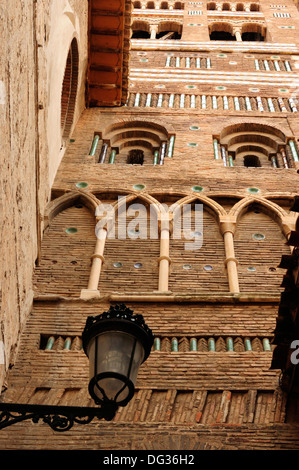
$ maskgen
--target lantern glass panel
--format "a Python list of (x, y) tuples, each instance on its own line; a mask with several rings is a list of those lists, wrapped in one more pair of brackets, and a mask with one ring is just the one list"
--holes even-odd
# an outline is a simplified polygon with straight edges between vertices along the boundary
[[(107, 331), (96, 336), (91, 342), (88, 353), (90, 366), (90, 379), (97, 377), (93, 389), (93, 391), (99, 400), (107, 399), (112, 400), (116, 400), (117, 405), (125, 401), (130, 393), (129, 383), (135, 385), (139, 367), (143, 360), (144, 356), (144, 349), (140, 341), (136, 340), (135, 336), (121, 331)], [(102, 377), (98, 374), (109, 374), (109, 377), (103, 375)], [(103, 389), (106, 397), (104, 397), (101, 389)]]

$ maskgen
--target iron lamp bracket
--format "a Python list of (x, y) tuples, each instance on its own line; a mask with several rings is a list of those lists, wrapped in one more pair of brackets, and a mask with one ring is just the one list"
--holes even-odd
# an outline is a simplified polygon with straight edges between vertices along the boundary
[(50, 426), (54, 431), (61, 432), (67, 431), (72, 428), (75, 423), (80, 424), (88, 424), (95, 418), (111, 421), (114, 417), (118, 408), (116, 404), (111, 402), (105, 404), (102, 408), (90, 407), (58, 406), (47, 405), (29, 404), (0, 403), (0, 430), (14, 424), (31, 419), (35, 424), (41, 420)]

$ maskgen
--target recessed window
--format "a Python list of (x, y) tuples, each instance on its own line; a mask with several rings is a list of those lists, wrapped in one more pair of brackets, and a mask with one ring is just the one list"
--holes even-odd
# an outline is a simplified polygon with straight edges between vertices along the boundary
[(144, 154), (143, 150), (137, 149), (131, 149), (127, 157), (127, 164), (138, 164), (143, 165), (144, 161)]
[(145, 185), (141, 184), (136, 184), (132, 187), (137, 190), (141, 190), (145, 188)]
[(251, 272), (257, 271), (256, 270), (256, 268), (251, 266), (246, 269)]
[(210, 40), (227, 41), (236, 41), (236, 37), (234, 35), (227, 31), (213, 31), (210, 35)]
[(61, 123), (62, 135), (63, 139), (68, 138), (72, 127), (75, 109), (77, 92), (78, 82), (79, 56), (77, 40), (74, 38), (72, 42), (69, 50), (67, 59), (65, 69), (62, 87), (61, 100)]
[(144, 30), (136, 30), (132, 32), (132, 34), (131, 38), (134, 39), (149, 39), (150, 37), (150, 33), (148, 31)]
[(245, 156), (244, 157), (244, 166), (247, 167), (261, 167), (260, 158), (254, 155), (247, 155)]
[(193, 125), (191, 127), (190, 125), (190, 130), (198, 130), (201, 128), (199, 126)]
[(247, 41), (251, 41), (260, 42), (264, 41), (264, 37), (262, 35), (259, 31), (247, 31), (249, 32), (244, 32), (242, 35), (242, 41), (246, 42)]

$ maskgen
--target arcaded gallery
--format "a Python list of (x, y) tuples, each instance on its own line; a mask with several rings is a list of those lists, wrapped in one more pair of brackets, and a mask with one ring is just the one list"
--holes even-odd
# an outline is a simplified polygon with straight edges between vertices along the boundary
[(194, 451), (209, 450), (299, 450), (299, 123), (299, 8), (296, 0), (215, 1), (45, 0), (4, 0), (0, 6), (0, 20), (2, 73), (0, 83), (1, 177), (1, 206), (0, 450)]

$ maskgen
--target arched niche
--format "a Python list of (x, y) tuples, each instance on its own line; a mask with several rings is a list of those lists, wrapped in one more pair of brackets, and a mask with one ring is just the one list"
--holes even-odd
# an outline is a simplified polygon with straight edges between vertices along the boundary
[(67, 139), (69, 136), (72, 128), (74, 116), (78, 84), (79, 59), (79, 55), (77, 39), (75, 37), (71, 43), (69, 50), (65, 67), (64, 76), (62, 85), (61, 100), (61, 127), (62, 135), (63, 139)]
[(234, 159), (234, 166), (246, 167), (248, 168), (269, 167), (273, 167), (273, 158), (277, 167), (283, 167), (282, 157), (280, 153), (282, 148), (285, 152), (286, 136), (282, 131), (274, 127), (259, 123), (242, 123), (225, 127), (220, 135), (220, 145), (224, 147), (229, 155)]
[(244, 207), (238, 217), (234, 238), (235, 255), (238, 261), (238, 271), (240, 292), (276, 294), (282, 291), (281, 285), (283, 274), (282, 270), (278, 267), (282, 254), (290, 254), (290, 250), (286, 243), (286, 239), (279, 222), (280, 220), (278, 214), (272, 211), (270, 207), (257, 202), (253, 202)]
[(132, 24), (131, 28), (132, 32), (131, 39), (146, 39), (150, 38), (150, 27), (148, 23), (144, 21), (134, 21)]
[[(169, 290), (175, 292), (182, 292), (195, 293), (216, 291), (221, 292), (226, 292), (229, 290), (226, 270), (224, 262), (225, 256), (224, 241), (219, 229), (218, 218), (219, 214), (214, 211), (212, 207), (202, 203), (199, 199), (194, 201), (180, 206), (174, 214), (173, 230), (170, 241), (170, 258), (171, 260), (169, 282)], [(200, 220), (200, 210), (202, 218)]]
[[(109, 147), (108, 153), (109, 152), (114, 149), (116, 153), (115, 164), (140, 164), (142, 165), (153, 164), (155, 154), (156, 155), (161, 156), (163, 150), (163, 156), (169, 140), (169, 135), (167, 130), (161, 125), (155, 122), (139, 121), (132, 120), (114, 124), (103, 132), (103, 138)], [(142, 153), (142, 159), (136, 158), (136, 155)]]
[(216, 2), (210, 2), (208, 3), (207, 4), (207, 10), (216, 10)]
[(44, 234), (41, 246), (41, 254), (39, 266), (36, 268), (34, 278), (34, 286), (36, 293), (66, 296), (69, 297), (79, 297), (81, 290), (85, 288), (88, 283), (90, 273), (91, 257), (93, 254), (96, 241), (95, 228), (95, 213), (83, 203), (83, 200), (78, 198), (70, 205), (66, 204), (59, 209), (51, 219), (51, 222)]
[(209, 26), (209, 30), (210, 40), (227, 41), (236, 41), (236, 38), (234, 34), (232, 25), (228, 23), (222, 22), (218, 22), (220, 23), (213, 23), (213, 24)]
[(159, 23), (157, 32), (156, 37), (156, 39), (160, 39), (163, 40), (167, 39), (176, 40), (181, 39), (182, 31), (182, 25), (179, 23), (172, 21), (166, 21), (168, 22), (163, 22)]
[(143, 198), (135, 197), (126, 197), (115, 207), (114, 228), (109, 230), (106, 240), (104, 254), (105, 261), (101, 274), (100, 285), (99, 287), (102, 294), (116, 292), (121, 293), (125, 292), (132, 293), (152, 292), (158, 289), (158, 262), (160, 250), (160, 246), (158, 226), (158, 212), (156, 206)]
[(242, 41), (250, 41), (261, 42), (266, 40), (266, 30), (265, 26), (259, 24), (253, 23), (247, 23), (249, 24), (244, 24), (241, 31)]

